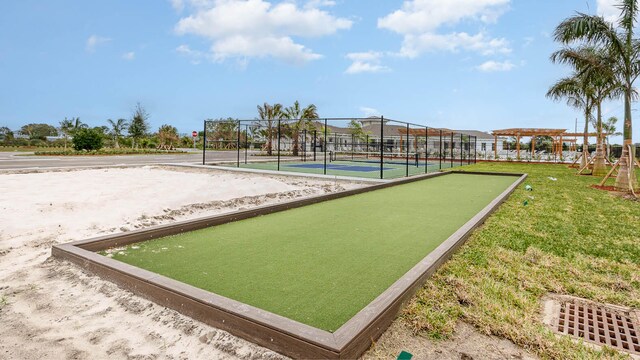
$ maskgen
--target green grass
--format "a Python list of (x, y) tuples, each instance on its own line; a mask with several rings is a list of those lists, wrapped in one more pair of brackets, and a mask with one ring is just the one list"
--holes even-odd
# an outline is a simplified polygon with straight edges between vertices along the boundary
[(516, 180), (510, 177), (453, 174), (384, 189), (169, 237), (136, 244), (113, 254), (116, 259), (328, 331), (335, 331), (445, 240)]
[[(462, 320), (472, 324), (482, 332), (506, 338), (544, 358), (596, 358), (621, 356), (609, 350), (601, 353), (563, 337), (555, 337), (541, 322), (541, 298), (548, 293), (567, 294), (590, 299), (596, 301), (640, 308), (640, 202), (627, 200), (589, 186), (599, 182), (599, 178), (575, 175), (576, 171), (561, 165), (537, 165), (494, 163), (485, 163), (463, 168), (465, 170), (523, 172), (530, 173), (526, 183), (532, 185), (533, 191), (528, 193), (521, 185), (510, 198), (471, 238), (463, 248), (432, 277), (407, 306), (402, 315), (403, 321), (418, 334), (437, 339), (450, 337), (454, 331), (456, 322)], [(530, 202), (528, 206), (522, 205), (527, 198)]]
[[(319, 174), (324, 174), (323, 168), (302, 168), (290, 165), (313, 164), (323, 164), (322, 160), (313, 162), (313, 161), (302, 162), (298, 161), (293, 161), (285, 158), (280, 164), (280, 171)], [(327, 175), (380, 179), (380, 173), (379, 169), (368, 171), (347, 171), (327, 168)], [(405, 177), (407, 172), (407, 167), (403, 164), (401, 164), (397, 162), (384, 164), (384, 179), (391, 179)], [(250, 162), (244, 165), (241, 161), (240, 167), (245, 168), (277, 171), (277, 162)], [(329, 165), (340, 165), (379, 168), (379, 163), (371, 162), (335, 161), (326, 163)], [(447, 169), (452, 167), (450, 162), (443, 161), (441, 166), (438, 161), (432, 160), (428, 162), (428, 173), (436, 172), (442, 169)], [(425, 168), (424, 163), (417, 167), (410, 162), (408, 169), (409, 175), (425, 174)], [(453, 164), (453, 167), (460, 167), (459, 161)], [(225, 165), (235, 167), (236, 163)]]

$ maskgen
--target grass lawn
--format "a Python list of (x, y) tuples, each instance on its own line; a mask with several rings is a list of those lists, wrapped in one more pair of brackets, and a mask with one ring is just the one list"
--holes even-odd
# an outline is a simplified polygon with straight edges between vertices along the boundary
[(173, 236), (132, 245), (112, 256), (116, 259), (328, 331), (334, 331), (374, 299), (482, 209), (518, 178), (512, 177), (452, 174), (361, 194)]
[[(533, 186), (533, 192), (527, 192), (521, 185), (510, 198), (428, 282), (405, 308), (401, 319), (418, 334), (437, 339), (450, 337), (457, 321), (464, 320), (483, 332), (504, 337), (545, 358), (596, 358), (621, 356), (609, 350), (603, 354), (568, 339), (555, 337), (541, 322), (541, 298), (548, 293), (568, 294), (597, 301), (640, 308), (640, 202), (626, 200), (588, 186), (598, 183), (601, 179), (588, 176), (575, 176), (576, 171), (563, 165), (536, 165), (496, 163), (480, 163), (460, 170), (522, 172), (530, 173), (525, 183)], [(522, 202), (528, 199), (530, 203), (525, 207)]]
[[(380, 164), (374, 160), (371, 162), (335, 161), (331, 162), (327, 161), (327, 175), (345, 176), (380, 179)], [(324, 174), (324, 161), (309, 161), (305, 162), (285, 160), (280, 162), (280, 171), (320, 174)], [(386, 162), (383, 166), (384, 179), (391, 179), (405, 177), (407, 172), (407, 166), (400, 160), (392, 162)], [(240, 168), (246, 168), (277, 171), (277, 162), (250, 162), (244, 165), (241, 161)], [(441, 165), (437, 160), (430, 160), (427, 164), (427, 172), (430, 173), (445, 169), (452, 167), (450, 161), (443, 161)], [(415, 162), (410, 162), (408, 169), (409, 175), (425, 174), (425, 164), (422, 160), (418, 166), (415, 166)], [(453, 163), (453, 167), (460, 167), (460, 162), (458, 161)], [(226, 164), (235, 168), (236, 164)]]

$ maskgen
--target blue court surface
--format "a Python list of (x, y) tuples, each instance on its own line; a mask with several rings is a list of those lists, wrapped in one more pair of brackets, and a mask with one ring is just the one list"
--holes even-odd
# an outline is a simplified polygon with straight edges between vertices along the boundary
[[(327, 164), (326, 166), (328, 170), (336, 170), (349, 171), (364, 172), (379, 171), (381, 167), (367, 166), (345, 165)], [(319, 163), (310, 163), (308, 164), (284, 165), (287, 167), (301, 168), (308, 169), (323, 169), (325, 164)], [(393, 168), (383, 168), (383, 170), (387, 171), (389, 170), (393, 170)]]

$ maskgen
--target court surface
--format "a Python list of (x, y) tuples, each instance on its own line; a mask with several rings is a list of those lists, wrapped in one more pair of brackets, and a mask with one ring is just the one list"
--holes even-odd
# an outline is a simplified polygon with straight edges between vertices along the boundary
[[(435, 172), (452, 167), (451, 162), (447, 161), (440, 162), (430, 160), (427, 164), (423, 160), (418, 162), (417, 166), (415, 160), (410, 160), (408, 166), (401, 161), (397, 160), (385, 161), (383, 165), (383, 179), (390, 179), (399, 178), (401, 177)], [(340, 160), (336, 161), (327, 162), (327, 175), (345, 176), (380, 179), (380, 166), (379, 161), (374, 160), (370, 161), (357, 161)], [(284, 160), (280, 162), (279, 170), (282, 171), (307, 173), (316, 174), (324, 174), (324, 161), (309, 161), (305, 162), (297, 161)], [(274, 171), (278, 170), (278, 162), (256, 162), (240, 163), (240, 168), (244, 168), (266, 170)], [(453, 162), (453, 167), (461, 166), (460, 160)], [(236, 164), (229, 164), (226, 166), (236, 167)], [(467, 165), (466, 160), (462, 165)]]
[(134, 244), (110, 254), (115, 259), (327, 331), (333, 332), (379, 295), (518, 179), (513, 177), (461, 174), (451, 174), (387, 188), (172, 236)]

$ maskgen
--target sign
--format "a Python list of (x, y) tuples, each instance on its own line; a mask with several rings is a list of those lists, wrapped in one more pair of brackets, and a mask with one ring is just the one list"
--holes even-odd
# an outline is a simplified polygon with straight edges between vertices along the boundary
[(198, 136), (198, 135), (197, 131), (193, 131), (192, 133), (192, 137), (194, 137), (194, 138)]

